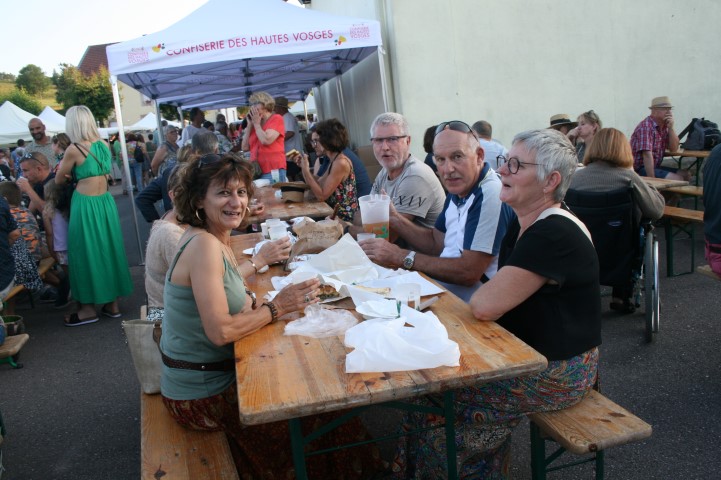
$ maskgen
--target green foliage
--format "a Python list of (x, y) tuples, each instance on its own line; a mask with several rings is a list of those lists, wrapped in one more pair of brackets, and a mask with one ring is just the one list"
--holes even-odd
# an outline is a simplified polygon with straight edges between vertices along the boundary
[(161, 117), (168, 120), (178, 120), (178, 112), (176, 107), (168, 104), (160, 104)]
[(114, 108), (111, 86), (107, 69), (101, 67), (99, 71), (89, 76), (85, 76), (74, 66), (67, 64), (62, 64), (60, 73), (55, 72), (52, 79), (57, 88), (56, 99), (67, 109), (76, 105), (85, 105), (92, 111), (97, 121), (102, 122), (109, 117)]
[(23, 89), (31, 95), (38, 95), (43, 93), (51, 85), (51, 81), (38, 66), (32, 64), (28, 64), (20, 70), (19, 74), (16, 79), (15, 83), (18, 89)]
[(5, 72), (0, 72), (0, 82), (13, 82), (13, 84), (16, 80), (16, 76), (12, 74)]
[(18, 107), (32, 114), (37, 115), (41, 112), (43, 108), (40, 102), (23, 90), (19, 89), (14, 89), (4, 93), (0, 93), (0, 105), (6, 101), (10, 101)]

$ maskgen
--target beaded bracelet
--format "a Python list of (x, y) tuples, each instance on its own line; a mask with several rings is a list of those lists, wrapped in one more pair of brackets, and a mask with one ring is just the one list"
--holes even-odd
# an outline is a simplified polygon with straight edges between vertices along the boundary
[(278, 312), (276, 307), (273, 302), (265, 302), (261, 305), (263, 306), (267, 306), (269, 308), (271, 315), (271, 323), (274, 323), (278, 321)]
[(259, 269), (258, 268), (252, 259), (252, 257), (251, 257), (247, 259), (250, 264), (251, 264), (254, 269), (256, 274), (257, 274)]
[(252, 309), (256, 309), (257, 299), (255, 293), (247, 288), (245, 288), (245, 291), (247, 295), (251, 298), (252, 302)]

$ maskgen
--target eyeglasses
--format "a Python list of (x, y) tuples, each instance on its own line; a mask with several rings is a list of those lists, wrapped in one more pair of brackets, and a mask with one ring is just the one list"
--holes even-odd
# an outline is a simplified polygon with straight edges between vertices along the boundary
[(401, 139), (409, 137), (407, 135), (400, 136), (378, 137), (374, 137), (370, 139), (373, 144), (379, 146), (386, 142), (391, 146), (396, 145)]
[(447, 128), (451, 130), (460, 132), (465, 133), (470, 133), (474, 138), (478, 138), (469, 125), (462, 121), (455, 120), (453, 121), (443, 122), (437, 126), (434, 134), (434, 138), (436, 136)]
[(543, 164), (528, 162), (524, 162), (520, 161), (517, 157), (513, 157), (507, 158), (502, 155), (498, 155), (496, 159), (499, 166), (507, 165), (508, 169), (511, 174), (516, 174), (518, 171), (521, 165), (534, 165), (538, 166)]
[(312, 139), (311, 142), (312, 145), (314, 146), (318, 145), (319, 141), (320, 140), (314, 139)]

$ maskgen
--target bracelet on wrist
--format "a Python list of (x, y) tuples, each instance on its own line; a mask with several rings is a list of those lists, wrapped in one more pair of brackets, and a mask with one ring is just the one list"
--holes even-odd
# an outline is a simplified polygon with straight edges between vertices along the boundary
[(251, 298), (252, 302), (252, 309), (256, 309), (257, 302), (257, 298), (254, 292), (247, 288), (245, 288), (245, 291), (247, 295)]
[(270, 311), (271, 315), (271, 322), (269, 323), (276, 323), (278, 320), (278, 312), (276, 307), (273, 302), (265, 302), (261, 305), (263, 306), (267, 306)]
[(247, 259), (250, 264), (251, 264), (254, 269), (256, 274), (257, 274), (259, 269), (255, 263), (254, 262), (252, 258), (253, 257), (251, 257)]

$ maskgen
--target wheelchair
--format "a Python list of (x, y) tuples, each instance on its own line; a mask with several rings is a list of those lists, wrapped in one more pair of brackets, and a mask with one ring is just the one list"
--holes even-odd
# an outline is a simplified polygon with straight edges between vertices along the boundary
[(600, 274), (600, 284), (606, 286), (625, 285), (631, 278), (633, 286), (631, 300), (634, 307), (639, 309), (643, 295), (645, 307), (645, 342), (652, 342), (654, 334), (659, 331), (660, 321), (660, 307), (658, 261), (658, 241), (653, 232), (653, 223), (649, 220), (634, 218), (636, 210), (631, 187), (605, 192), (592, 192), (569, 189), (566, 194), (565, 203), (569, 208), (586, 226), (591, 234), (599, 260)]

